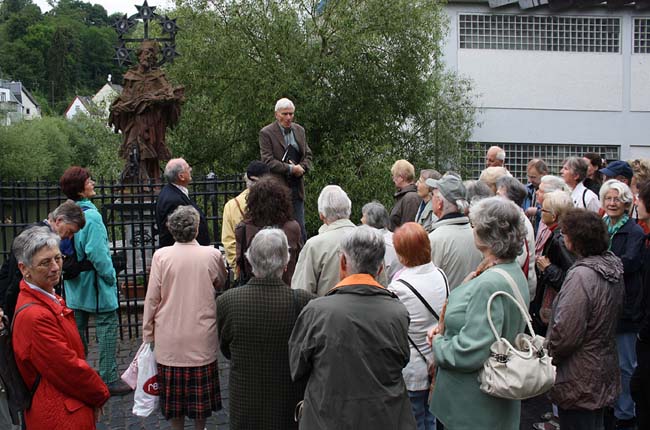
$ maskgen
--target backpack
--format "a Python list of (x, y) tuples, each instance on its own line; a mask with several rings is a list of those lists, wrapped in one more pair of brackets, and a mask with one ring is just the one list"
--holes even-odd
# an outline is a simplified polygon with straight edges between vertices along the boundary
[(13, 424), (24, 427), (23, 413), (30, 408), (32, 399), (40, 383), (41, 375), (38, 374), (31, 389), (27, 387), (19, 371), (15, 360), (12, 341), (12, 334), (15, 317), (23, 310), (28, 307), (37, 304), (32, 302), (25, 304), (16, 310), (10, 325), (7, 316), (3, 316), (3, 323), (4, 327), (0, 332), (0, 377), (5, 388), (9, 410)]

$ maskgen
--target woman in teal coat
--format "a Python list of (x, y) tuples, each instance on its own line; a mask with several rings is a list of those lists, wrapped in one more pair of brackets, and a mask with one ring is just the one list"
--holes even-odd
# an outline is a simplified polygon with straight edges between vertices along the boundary
[(82, 271), (76, 278), (64, 280), (65, 294), (68, 307), (74, 310), (77, 326), (87, 354), (87, 342), (86, 333), (89, 317), (94, 315), (99, 346), (99, 374), (113, 395), (125, 394), (132, 390), (118, 376), (115, 355), (115, 347), (117, 339), (118, 321), (117, 311), (118, 303), (116, 284), (116, 274), (112, 263), (107, 232), (100, 213), (89, 199), (95, 195), (94, 182), (85, 168), (74, 166), (66, 170), (60, 180), (61, 189), (68, 198), (75, 200), (85, 213), (86, 225), (74, 237), (75, 252), (79, 261), (87, 260), (92, 264), (93, 270)]
[[(509, 274), (515, 282), (528, 307), (529, 295), (527, 281), (515, 259), (521, 250), (526, 231), (520, 216), (520, 210), (515, 204), (500, 197), (493, 197), (479, 201), (470, 209), (470, 219), (473, 226), (475, 245), (482, 252), (484, 259), (477, 271), (470, 274), (465, 282), (451, 292), (444, 319), (444, 327), (434, 328), (432, 345), (435, 364), (438, 368), (430, 408), (433, 414), (450, 430), (481, 429), (519, 430), (520, 412), (520, 401), (497, 398), (484, 393), (479, 388), (478, 375), (490, 353), (490, 346), (496, 340), (488, 324), (486, 305), (491, 294), (497, 291), (513, 292), (507, 280), (492, 268), (500, 268)], [(513, 342), (516, 335), (524, 330), (525, 322), (515, 304), (507, 298), (500, 296), (493, 300), (491, 311), (492, 320), (500, 335)]]

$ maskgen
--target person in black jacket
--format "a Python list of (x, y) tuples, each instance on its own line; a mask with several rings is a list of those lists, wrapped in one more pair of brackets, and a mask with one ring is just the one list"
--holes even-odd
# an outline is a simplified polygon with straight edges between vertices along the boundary
[(622, 260), (624, 268), (624, 278), (625, 290), (624, 305), (619, 321), (616, 338), (619, 356), (619, 364), (621, 372), (622, 392), (616, 402), (614, 412), (617, 423), (617, 429), (621, 430), (634, 428), (635, 418), (635, 411), (634, 402), (630, 394), (630, 382), (637, 360), (635, 349), (636, 338), (641, 322), (642, 264), (643, 246), (645, 235), (641, 227), (628, 214), (633, 201), (633, 196), (629, 186), (615, 179), (610, 179), (603, 184), (600, 191), (600, 199), (602, 207), (606, 214), (603, 219), (607, 226), (610, 239), (609, 249)]
[(541, 210), (541, 221), (551, 230), (551, 235), (544, 245), (541, 256), (536, 257), (537, 286), (536, 295), (531, 304), (531, 315), (533, 319), (534, 328), (537, 333), (545, 333), (550, 320), (551, 306), (564, 281), (567, 272), (574, 263), (576, 256), (567, 250), (559, 223), (562, 216), (569, 210), (573, 208), (573, 203), (570, 193), (558, 190), (545, 195)]
[[(632, 377), (630, 384), (631, 393), (636, 403), (637, 423), (637, 429), (643, 429), (650, 428), (650, 249), (648, 245), (650, 241), (650, 235), (646, 235), (643, 262), (643, 274), (641, 310), (642, 316), (636, 342), (637, 366)], [(650, 182), (645, 182), (638, 186), (639, 191), (637, 203), (638, 217), (639, 221), (644, 220), (650, 223)]]
[(167, 218), (178, 206), (185, 205), (192, 205), (200, 214), (199, 229), (197, 240), (200, 245), (207, 246), (211, 244), (209, 233), (205, 216), (196, 203), (189, 198), (189, 193), (187, 187), (192, 180), (191, 173), (192, 169), (188, 163), (182, 158), (177, 158), (169, 161), (165, 168), (164, 175), (169, 183), (164, 186), (159, 195), (156, 205), (156, 222), (159, 234), (159, 248), (174, 245), (174, 240), (166, 225)]
[[(36, 226), (47, 226), (62, 239), (69, 239), (73, 237), (75, 233), (85, 226), (85, 217), (81, 208), (72, 200), (68, 200), (56, 208), (53, 212), (49, 214), (47, 219), (33, 224), (26, 227), (26, 229)], [(19, 284), (22, 279), (22, 275), (18, 267), (18, 263), (13, 253), (10, 253), (7, 259), (2, 265), (0, 269), (0, 309), (3, 310), (9, 321), (12, 320), (19, 291)]]

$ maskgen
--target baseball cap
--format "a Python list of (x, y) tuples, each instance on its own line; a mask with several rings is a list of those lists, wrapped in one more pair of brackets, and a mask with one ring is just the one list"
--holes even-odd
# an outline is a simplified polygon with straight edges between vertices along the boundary
[(270, 168), (265, 163), (255, 160), (250, 162), (247, 168), (246, 175), (249, 179), (253, 177), (259, 178), (269, 173), (270, 173)]
[(627, 178), (627, 179), (631, 179), (633, 175), (633, 171), (630, 165), (626, 161), (617, 160), (609, 163), (607, 167), (600, 169), (599, 172), (609, 177), (623, 176)]
[(450, 202), (454, 203), (458, 200), (466, 200), (467, 196), (467, 192), (465, 187), (462, 182), (461, 178), (455, 175), (447, 174), (438, 180), (430, 179), (432, 178), (426, 179), (425, 183), (430, 187), (439, 189), (444, 198)]

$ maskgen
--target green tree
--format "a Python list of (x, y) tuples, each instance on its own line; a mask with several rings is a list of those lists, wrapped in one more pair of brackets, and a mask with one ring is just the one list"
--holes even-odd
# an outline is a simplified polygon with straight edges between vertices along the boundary
[(475, 123), (472, 104), (467, 95), (468, 83), (447, 72), (442, 64), (441, 45), (447, 22), (437, 0), (360, 0), (332, 0), (319, 4), (319, 0), (290, 0), (283, 2), (240, 0), (221, 2), (214, 0), (179, 0), (177, 12), (182, 30), (178, 35), (180, 56), (169, 70), (170, 77), (186, 86), (187, 99), (179, 127), (169, 138), (174, 152), (218, 172), (240, 172), (250, 160), (259, 157), (258, 130), (273, 119), (273, 104), (279, 97), (289, 97), (297, 104), (296, 121), (305, 126), (314, 156), (314, 169), (307, 178), (307, 213), (313, 214), (307, 225), (312, 232), (317, 225), (315, 200), (320, 188), (327, 183), (338, 183), (350, 193), (357, 218), (362, 204), (374, 198), (380, 199), (390, 207), (393, 188), (389, 173), (390, 165), (398, 158), (410, 159), (418, 168), (462, 169), (462, 154), (459, 143), (466, 141)]
[(66, 121), (62, 118), (55, 118), (51, 117), (32, 121), (23, 121), (14, 125), (3, 127), (0, 133), (0, 145), (3, 149), (3, 157), (0, 157), (0, 176), (4, 179), (57, 179), (60, 175), (72, 162), (73, 149), (70, 144)]

